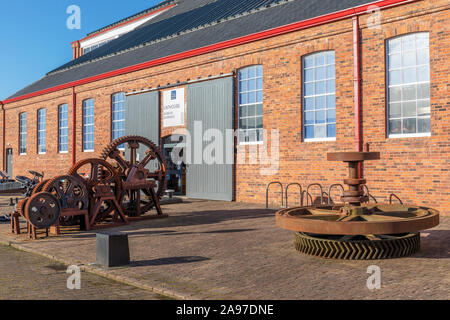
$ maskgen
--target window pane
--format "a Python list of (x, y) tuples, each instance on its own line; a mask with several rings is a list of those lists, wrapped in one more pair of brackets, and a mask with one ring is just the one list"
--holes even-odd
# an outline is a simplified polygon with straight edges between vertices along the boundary
[(401, 126), (401, 120), (393, 120), (389, 121), (389, 128), (390, 134), (400, 134), (402, 133)]
[(316, 123), (314, 121), (314, 112), (305, 112), (305, 122), (303, 123), (308, 124), (312, 124)]
[(335, 96), (334, 94), (332, 95), (328, 95), (327, 98), (327, 108), (335, 108)]
[(421, 133), (426, 133), (431, 132), (430, 118), (419, 118), (418, 121), (418, 132)]
[(405, 52), (403, 56), (403, 67), (414, 66), (416, 65), (416, 51), (408, 51), (410, 52)]
[(326, 79), (326, 68), (324, 67), (320, 67), (315, 69), (316, 71), (316, 76), (315, 80), (322, 80)]
[(430, 98), (430, 85), (429, 83), (425, 83), (423, 84), (418, 84), (417, 89), (417, 98), (420, 99), (425, 99)]
[(329, 109), (331, 110), (327, 110), (327, 123), (335, 122), (336, 120), (336, 114), (335, 109)]
[(430, 101), (428, 100), (418, 100), (417, 103), (417, 108), (418, 114), (419, 116), (428, 115), (430, 114)]
[(326, 97), (324, 96), (320, 96), (315, 99), (315, 108), (316, 110), (321, 109), (325, 109), (326, 107)]
[(325, 121), (326, 119), (326, 112), (324, 111), (317, 111), (315, 115), (316, 117), (316, 122), (314, 123), (319, 124), (319, 123), (321, 124), (327, 122)]
[(402, 67), (402, 58), (401, 54), (394, 54), (389, 56), (389, 68), (392, 69), (397, 69)]
[(316, 82), (316, 94), (324, 94), (326, 91), (326, 82), (324, 81), (318, 81), (320, 82)]
[(336, 137), (336, 125), (334, 124), (330, 124), (332, 125), (327, 125), (327, 137)]
[(389, 83), (390, 85), (394, 85), (401, 84), (402, 82), (402, 72), (401, 70), (398, 70), (394, 71), (390, 71), (389, 76)]
[(389, 110), (389, 114), (390, 118), (400, 118), (401, 116), (401, 103), (391, 103), (390, 106)]
[(260, 104), (256, 106), (256, 116), (263, 116), (263, 106), (264, 105)]
[(393, 87), (389, 89), (389, 97), (390, 101), (394, 102), (399, 101), (401, 101), (401, 87)]
[(416, 98), (416, 85), (409, 85), (403, 87), (403, 101), (408, 100), (415, 100)]
[(409, 102), (405, 102), (402, 104), (403, 110), (403, 114), (402, 112), (403, 117), (414, 117), (417, 115), (416, 112), (416, 101), (411, 101)]
[(416, 133), (416, 118), (411, 118), (413, 119), (404, 119), (403, 122), (403, 133)]
[(326, 136), (326, 126), (320, 125), (316, 125), (315, 128), (314, 132), (315, 138), (325, 138)]
[(402, 39), (402, 50), (404, 51), (411, 50), (415, 49), (415, 35), (410, 35), (406, 36), (403, 36)]
[(311, 55), (304, 58), (304, 68), (309, 68), (314, 66), (314, 56)]
[(304, 91), (305, 96), (310, 96), (314, 95), (314, 83), (309, 83), (305, 84), (305, 93)]
[(304, 81), (306, 82), (310, 82), (315, 80), (314, 79), (315, 69), (306, 69), (304, 75), (305, 73), (305, 77)]
[(428, 64), (427, 66), (422, 66), (418, 67), (418, 82), (422, 82), (426, 81), (429, 82), (430, 80), (430, 72)]
[(305, 126), (305, 138), (308, 139), (313, 139), (314, 137), (314, 126)]
[(312, 98), (305, 98), (304, 102), (305, 104), (305, 110), (314, 110), (314, 100), (316, 99)]

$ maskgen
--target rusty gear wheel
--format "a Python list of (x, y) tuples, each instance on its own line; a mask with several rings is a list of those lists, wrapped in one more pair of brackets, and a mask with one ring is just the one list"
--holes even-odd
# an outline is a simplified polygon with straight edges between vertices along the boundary
[(54, 178), (48, 181), (44, 186), (42, 190), (44, 192), (52, 193), (59, 201), (62, 209), (71, 209), (88, 210), (89, 202), (89, 197), (87, 189), (85, 183), (81, 178), (71, 175), (62, 175)]
[[(89, 196), (91, 206), (95, 205), (95, 200), (93, 197), (95, 187), (99, 185), (108, 185), (116, 196), (118, 203), (121, 203), (122, 191), (122, 182), (118, 173), (110, 163), (104, 160), (92, 158), (79, 161), (69, 170), (68, 174), (77, 177), (85, 182)], [(103, 203), (100, 212), (97, 217), (97, 220), (103, 220), (114, 210), (108, 203)]]
[(50, 179), (45, 179), (47, 180), (43, 180), (37, 184), (34, 188), (32, 192), (32, 195), (36, 194), (43, 191), (42, 189), (43, 189), (45, 185), (49, 180)]
[(331, 259), (354, 260), (370, 260), (396, 258), (409, 256), (419, 251), (420, 247), (420, 233), (409, 233), (393, 235), (361, 236), (341, 236), (319, 235), (296, 232), (294, 243), (296, 250), (302, 253), (314, 256)]
[(25, 217), (34, 227), (44, 229), (48, 228), (54, 225), (58, 220), (60, 216), (60, 204), (57, 198), (51, 193), (42, 192), (34, 195), (29, 198), (26, 203), (25, 208)]
[[(140, 196), (141, 192), (150, 198), (150, 188), (155, 188), (156, 196), (160, 199), (166, 187), (166, 174), (167, 176), (166, 164), (161, 151), (151, 140), (138, 136), (125, 136), (112, 141), (103, 151), (101, 156), (104, 160), (111, 159), (114, 163), (122, 180), (124, 192), (123, 193), (122, 206), (126, 215), (131, 216), (141, 215), (153, 208), (154, 204), (152, 200), (143, 200)], [(118, 148), (124, 144), (126, 148), (125, 157)], [(138, 158), (138, 154), (143, 151), (145, 155), (140, 161)]]
[(16, 206), (16, 210), (19, 215), (23, 217), (25, 217), (25, 206), (27, 202), (28, 198), (26, 198), (19, 201)]

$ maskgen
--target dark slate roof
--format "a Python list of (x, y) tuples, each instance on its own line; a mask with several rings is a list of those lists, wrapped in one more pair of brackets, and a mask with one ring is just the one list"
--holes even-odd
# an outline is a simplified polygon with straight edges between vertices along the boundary
[[(74, 81), (83, 79), (130, 66), (225, 41), (273, 28), (374, 2), (373, 0), (247, 0), (176, 0), (177, 6), (172, 8), (133, 31), (124, 35), (93, 51), (54, 70), (40, 80), (21, 90), (8, 99), (43, 90)], [(216, 21), (226, 17), (230, 19), (220, 22)], [(274, 5), (266, 8), (267, 3)], [(181, 31), (186, 31), (180, 34), (176, 34)], [(241, 15), (233, 16), (240, 12)], [(249, 12), (249, 8), (255, 9)]]
[(160, 2), (158, 5), (156, 5), (138, 13), (113, 23), (91, 32), (86, 35), (90, 36), (102, 31), (110, 28), (120, 24), (139, 17), (156, 10), (172, 4), (173, 3), (177, 1), (175, 0), (168, 0)]

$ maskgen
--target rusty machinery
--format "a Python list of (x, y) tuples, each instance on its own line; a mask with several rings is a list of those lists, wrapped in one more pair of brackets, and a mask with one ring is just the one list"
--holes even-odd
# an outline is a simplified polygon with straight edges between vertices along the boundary
[(340, 152), (342, 153), (328, 153), (328, 161), (342, 161), (348, 163), (349, 171), (349, 177), (343, 181), (349, 188), (342, 193), (341, 204), (315, 205), (284, 209), (276, 213), (276, 222), (279, 227), (295, 232), (295, 248), (302, 253), (325, 258), (355, 260), (364, 260), (394, 258), (411, 255), (420, 249), (420, 231), (439, 225), (439, 212), (433, 209), (414, 205), (369, 203), (369, 194), (362, 189), (367, 189), (366, 180), (361, 177), (358, 168), (365, 160), (379, 160), (381, 155), (377, 152)]
[[(12, 232), (21, 233), (18, 224), (18, 216), (22, 216), (28, 221), (28, 233), (30, 237), (36, 238), (36, 229), (53, 229), (54, 234), (59, 234), (59, 224), (63, 222), (77, 221), (78, 216), (82, 217), (79, 221), (81, 228), (88, 230), (96, 228), (109, 227), (126, 223), (130, 220), (167, 217), (162, 211), (159, 202), (165, 188), (166, 168), (165, 161), (159, 148), (152, 142), (144, 137), (134, 136), (126, 136), (111, 142), (102, 153), (103, 159), (87, 159), (79, 161), (68, 171), (67, 175), (59, 176), (49, 180), (43, 180), (35, 184), (27, 197), (18, 202), (16, 218), (11, 220)], [(157, 209), (157, 215), (143, 216), (153, 208)], [(145, 154), (142, 160), (138, 160), (138, 151)]]

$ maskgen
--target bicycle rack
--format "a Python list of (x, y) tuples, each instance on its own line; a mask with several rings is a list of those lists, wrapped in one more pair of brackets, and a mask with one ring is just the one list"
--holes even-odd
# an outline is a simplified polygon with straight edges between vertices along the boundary
[(301, 185), (298, 183), (291, 183), (287, 185), (285, 191), (285, 205), (287, 209), (288, 207), (288, 191), (289, 187), (293, 185), (297, 185), (299, 187), (300, 191), (300, 206), (303, 206), (303, 193)]
[(270, 208), (269, 207), (268, 203), (269, 191), (270, 186), (274, 184), (278, 184), (280, 186), (281, 190), (281, 205), (283, 208), (283, 186), (281, 182), (275, 181), (274, 182), (270, 182), (267, 186), (266, 191), (266, 209)]
[(344, 194), (345, 190), (342, 184), (334, 184), (330, 185), (330, 186), (328, 190), (328, 204), (331, 204), (332, 203), (331, 192), (333, 188), (340, 187), (342, 190), (342, 197)]
[(309, 196), (310, 200), (311, 198), (311, 204), (313, 201), (312, 196), (310, 194), (306, 195), (306, 191), (305, 189), (302, 193), (302, 200), (304, 196)]
[[(306, 191), (306, 206), (310, 205), (309, 204), (309, 201), (308, 194), (311, 198), (312, 201), (312, 197), (309, 193), (309, 188), (314, 186), (318, 186), (320, 189), (321, 204), (323, 204), (323, 189), (321, 185), (317, 183), (313, 183), (313, 184), (308, 185)], [(310, 202), (313, 203), (313, 201)]]
[(391, 194), (389, 199), (389, 203), (392, 204), (392, 198), (394, 197), (401, 203), (399, 204), (403, 204), (402, 200), (396, 195), (395, 194)]
[(373, 199), (375, 203), (378, 203), (377, 199), (373, 196), (370, 194), (369, 189), (367, 186), (368, 185), (364, 185), (362, 186), (366, 191), (366, 196), (368, 196), (370, 200), (371, 197)]

